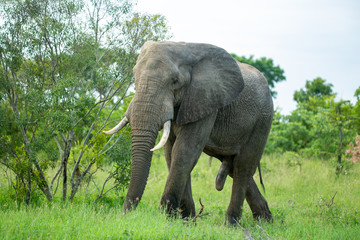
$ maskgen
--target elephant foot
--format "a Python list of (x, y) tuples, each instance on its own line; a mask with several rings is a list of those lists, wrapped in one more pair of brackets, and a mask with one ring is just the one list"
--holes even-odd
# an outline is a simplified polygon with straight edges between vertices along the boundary
[(195, 205), (192, 199), (190, 200), (186, 199), (182, 199), (179, 206), (178, 202), (175, 197), (166, 196), (168, 197), (163, 197), (161, 201), (161, 208), (165, 210), (167, 214), (171, 217), (175, 217), (179, 214), (180, 214), (182, 218), (187, 218), (196, 216), (195, 215)]
[(253, 218), (256, 220), (260, 220), (263, 219), (269, 222), (273, 221), (271, 210), (270, 212), (267, 202), (260, 192), (255, 183), (253, 179), (254, 178), (251, 178), (246, 192), (246, 200), (248, 203), (253, 214)]
[(273, 219), (271, 211), (270, 211), (268, 206), (266, 202), (262, 205), (257, 207), (256, 209), (252, 210), (253, 214), (253, 218), (256, 220), (264, 220), (268, 222), (273, 222)]
[(230, 205), (227, 211), (225, 219), (225, 225), (232, 226), (240, 226), (239, 222), (241, 218), (242, 214), (242, 207), (238, 208), (233, 208), (235, 207)]
[(123, 208), (124, 214), (125, 214), (136, 208), (140, 200), (140, 198), (136, 197), (138, 198), (133, 199), (127, 196), (125, 199), (123, 206)]
[(173, 196), (169, 195), (170, 196), (163, 196), (160, 204), (162, 209), (164, 209), (168, 215), (172, 216), (176, 216), (179, 211), (179, 204), (177, 199)]
[(194, 203), (192, 199), (191, 200), (185, 199), (187, 200), (182, 199), (180, 204), (179, 213), (181, 214), (182, 218), (187, 218), (196, 216), (195, 215), (195, 207)]
[(236, 216), (227, 214), (225, 220), (225, 225), (230, 226), (239, 226), (239, 224), (240, 216)]

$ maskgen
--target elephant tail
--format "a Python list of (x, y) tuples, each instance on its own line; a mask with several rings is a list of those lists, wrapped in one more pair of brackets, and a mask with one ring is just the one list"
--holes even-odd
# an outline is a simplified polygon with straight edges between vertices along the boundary
[(258, 170), (259, 170), (260, 182), (262, 186), (264, 192), (265, 194), (265, 187), (262, 179), (262, 175), (261, 170), (260, 163), (259, 161)]

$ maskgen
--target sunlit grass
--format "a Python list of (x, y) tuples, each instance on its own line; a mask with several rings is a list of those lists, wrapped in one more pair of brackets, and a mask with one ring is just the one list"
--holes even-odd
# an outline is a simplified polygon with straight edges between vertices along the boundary
[[(6, 178), (2, 174), (0, 189), (0, 238), (5, 239), (245, 239), (244, 230), (245, 228), (254, 239), (357, 239), (360, 235), (360, 164), (354, 165), (346, 175), (336, 175), (334, 165), (327, 161), (299, 158), (298, 156), (284, 155), (265, 156), (262, 161), (262, 168), (263, 178), (266, 188), (265, 197), (273, 214), (274, 219), (273, 223), (253, 221), (251, 211), (245, 202), (243, 216), (240, 223), (242, 227), (232, 228), (223, 226), (226, 210), (230, 199), (232, 179), (228, 177), (223, 191), (219, 192), (215, 189), (215, 177), (220, 165), (219, 161), (214, 159), (210, 167), (206, 155), (202, 156), (192, 173), (193, 194), (197, 211), (201, 210), (198, 198), (201, 198), (206, 216), (197, 219), (195, 223), (185, 223), (180, 219), (169, 219), (159, 209), (159, 202), (166, 182), (167, 170), (165, 161), (161, 155), (157, 154), (153, 159), (147, 186), (141, 202), (136, 210), (124, 216), (122, 213), (121, 198), (112, 193), (96, 203), (91, 203), (97, 192), (89, 188), (86, 202), (84, 187), (73, 202), (62, 203), (59, 195), (51, 204), (40, 198), (36, 203), (27, 207), (23, 204), (14, 204), (8, 194)], [(107, 176), (103, 174), (97, 178), (98, 183)], [(257, 172), (254, 177), (258, 185), (259, 177)]]

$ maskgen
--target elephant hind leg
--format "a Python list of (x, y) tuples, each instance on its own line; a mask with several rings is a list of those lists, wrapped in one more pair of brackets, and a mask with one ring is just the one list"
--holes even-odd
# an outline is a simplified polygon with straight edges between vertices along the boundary
[(238, 171), (240, 169), (234, 168), (233, 177), (233, 181), (231, 198), (230, 203), (228, 207), (226, 215), (225, 224), (236, 225), (237, 225), (241, 217), (242, 213), (242, 208), (245, 197), (247, 186), (248, 177), (242, 172)]
[(269, 209), (267, 202), (260, 192), (253, 178), (251, 177), (249, 181), (248, 186), (246, 192), (246, 200), (248, 203), (253, 214), (254, 219), (258, 220), (260, 219), (264, 219), (270, 222), (272, 222), (273, 218), (272, 219), (272, 214)]
[(254, 181), (253, 176), (259, 164), (264, 148), (265, 148), (266, 138), (259, 138), (259, 136), (264, 136), (264, 132), (268, 130), (261, 128), (256, 128), (256, 130), (245, 145), (242, 148), (239, 155), (235, 156), (233, 163), (233, 183), (231, 200), (227, 212), (226, 221), (232, 224), (235, 224), (239, 218), (240, 220), (245, 195), (255, 218), (262, 217), (272, 219), (271, 213), (264, 198), (261, 194)]

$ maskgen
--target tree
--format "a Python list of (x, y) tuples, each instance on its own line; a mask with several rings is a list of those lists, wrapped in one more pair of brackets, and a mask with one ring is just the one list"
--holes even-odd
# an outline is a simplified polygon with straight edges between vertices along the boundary
[(293, 99), (298, 103), (308, 102), (309, 101), (311, 97), (323, 98), (325, 96), (329, 96), (334, 95), (332, 88), (334, 86), (330, 83), (326, 85), (326, 80), (323, 79), (319, 77), (311, 81), (307, 80), (305, 85), (305, 89), (300, 89), (299, 91), (295, 91)]
[(279, 113), (275, 113), (273, 124), (269, 138), (268, 145), (266, 150), (268, 153), (289, 151), (301, 153), (326, 159), (331, 159), (335, 158), (337, 163), (337, 173), (340, 173), (343, 167), (343, 163), (342, 159), (348, 144), (357, 134), (356, 126), (358, 117), (354, 111), (356, 108), (347, 100), (336, 100), (336, 94), (332, 89), (332, 84), (328, 84), (321, 78), (317, 78), (312, 81), (307, 81), (304, 89), (294, 92), (294, 99), (298, 102), (297, 107), (289, 116), (283, 116)]
[(276, 98), (277, 93), (274, 89), (276, 83), (287, 80), (284, 74), (284, 70), (279, 67), (281, 66), (275, 66), (272, 59), (263, 57), (259, 59), (254, 60), (254, 56), (249, 56), (251, 57), (247, 58), (243, 56), (238, 56), (234, 54), (232, 54), (233, 57), (240, 62), (248, 64), (256, 68), (261, 72), (262, 72), (265, 77), (267, 80), (273, 97)]
[(341, 101), (336, 101), (334, 96), (325, 97), (325, 106), (319, 108), (313, 115), (310, 122), (311, 143), (307, 151), (309, 154), (329, 159), (333, 157), (337, 158), (337, 162), (341, 165), (342, 155), (344, 154), (347, 143), (351, 140), (354, 135), (354, 133), (351, 128), (351, 118), (350, 116), (352, 107), (349, 101), (339, 100)]
[[(7, 0), (0, 3), (1, 28), (0, 33), (0, 82), (1, 86), (0, 97), (0, 114), (4, 116), (5, 121), (0, 124), (5, 125), (1, 130), (0, 146), (6, 150), (0, 154), (0, 163), (13, 171), (26, 190), (26, 200), (28, 204), (34, 188), (33, 181), (42, 190), (48, 200), (52, 200), (57, 188), (53, 189), (58, 178), (62, 177), (62, 200), (73, 199), (84, 176), (92, 176), (102, 166), (107, 152), (117, 146), (122, 136), (107, 138), (100, 132), (104, 127), (121, 117), (113, 112), (124, 104), (126, 98), (130, 95), (129, 89), (133, 83), (132, 68), (136, 60), (137, 52), (145, 40), (160, 40), (168, 38), (166, 22), (163, 16), (133, 13), (131, 1), (91, 0), (83, 1), (27, 0), (13, 1)], [(57, 167), (56, 173), (49, 180), (46, 173), (47, 169)], [(68, 185), (71, 189), (68, 197)]]
[(310, 125), (310, 121), (312, 114), (304, 109), (296, 109), (291, 115), (285, 116), (281, 115), (279, 111), (275, 110), (271, 131), (268, 140), (265, 151), (267, 153), (282, 153), (290, 151), (291, 152), (300, 152), (308, 146), (311, 140), (310, 129), (309, 131), (308, 125)]

